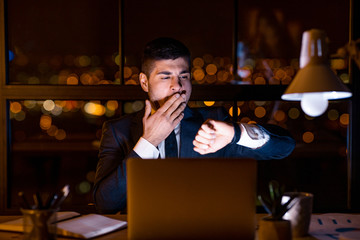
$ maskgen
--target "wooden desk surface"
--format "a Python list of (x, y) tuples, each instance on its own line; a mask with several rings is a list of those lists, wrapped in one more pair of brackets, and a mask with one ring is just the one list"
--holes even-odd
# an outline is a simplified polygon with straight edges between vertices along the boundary
[[(123, 229), (92, 239), (99, 240), (111, 240), (115, 239), (120, 240), (127, 240), (127, 229)], [(22, 233), (12, 232), (0, 231), (0, 240), (21, 240), (23, 239), (23, 235)], [(4, 222), (17, 219), (21, 217), (22, 216), (0, 216), (0, 222)], [(121, 215), (117, 214), (115, 215), (105, 215), (105, 216), (116, 219), (125, 221), (127, 220), (127, 216), (125, 215)], [(312, 236), (305, 236), (307, 237), (298, 238), (294, 238), (294, 240), (314, 240), (318, 239)], [(256, 216), (257, 220), (258, 220), (265, 216), (267, 214), (256, 214)], [(75, 239), (73, 238), (67, 238), (59, 236), (57, 240), (66, 240)], [(254, 238), (257, 239), (257, 236)]]

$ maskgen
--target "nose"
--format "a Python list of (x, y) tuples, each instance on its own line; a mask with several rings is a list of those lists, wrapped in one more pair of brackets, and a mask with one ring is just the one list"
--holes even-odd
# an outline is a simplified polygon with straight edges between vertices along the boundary
[(171, 82), (171, 90), (175, 92), (179, 92), (181, 90), (182, 86), (180, 78), (176, 77), (174, 77)]

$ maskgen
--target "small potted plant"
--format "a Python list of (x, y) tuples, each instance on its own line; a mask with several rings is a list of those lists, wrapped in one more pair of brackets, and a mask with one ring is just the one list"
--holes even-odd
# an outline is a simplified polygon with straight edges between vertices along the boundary
[(260, 220), (259, 225), (259, 240), (291, 240), (292, 237), (291, 232), (291, 222), (288, 220), (284, 220), (283, 217), (288, 210), (294, 205), (295, 201), (293, 201), (295, 197), (291, 197), (285, 201), (283, 198), (285, 187), (283, 186), (280, 187), (279, 183), (276, 181), (271, 181), (269, 184), (269, 192), (258, 196), (259, 199), (265, 209), (270, 215)]

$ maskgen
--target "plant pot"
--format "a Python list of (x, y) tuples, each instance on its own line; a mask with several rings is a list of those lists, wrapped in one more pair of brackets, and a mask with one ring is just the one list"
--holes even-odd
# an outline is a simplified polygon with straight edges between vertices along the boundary
[(258, 239), (261, 240), (290, 240), (292, 239), (291, 230), (291, 222), (288, 220), (276, 220), (269, 218), (264, 218), (259, 221)]

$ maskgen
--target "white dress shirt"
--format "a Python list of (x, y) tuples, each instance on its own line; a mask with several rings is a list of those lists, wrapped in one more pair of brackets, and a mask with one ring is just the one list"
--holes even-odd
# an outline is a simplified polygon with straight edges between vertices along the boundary
[[(135, 146), (133, 150), (142, 158), (145, 159), (158, 159), (160, 154), (160, 158), (165, 158), (165, 140), (164, 140), (156, 147), (154, 146), (149, 142), (145, 139), (141, 137)], [(176, 137), (177, 143), (178, 155), (179, 157), (180, 147), (180, 122), (174, 129)]]
[[(237, 144), (254, 149), (258, 148), (262, 146), (269, 141), (270, 137), (267, 133), (260, 128), (255, 125), (250, 124), (240, 123), (241, 135), (239, 140)], [(161, 158), (165, 158), (165, 140), (162, 141), (157, 147), (153, 145), (145, 139), (141, 137), (133, 149), (141, 158), (146, 159), (154, 159)], [(178, 150), (178, 157), (180, 150), (180, 123), (174, 128), (177, 142)]]

